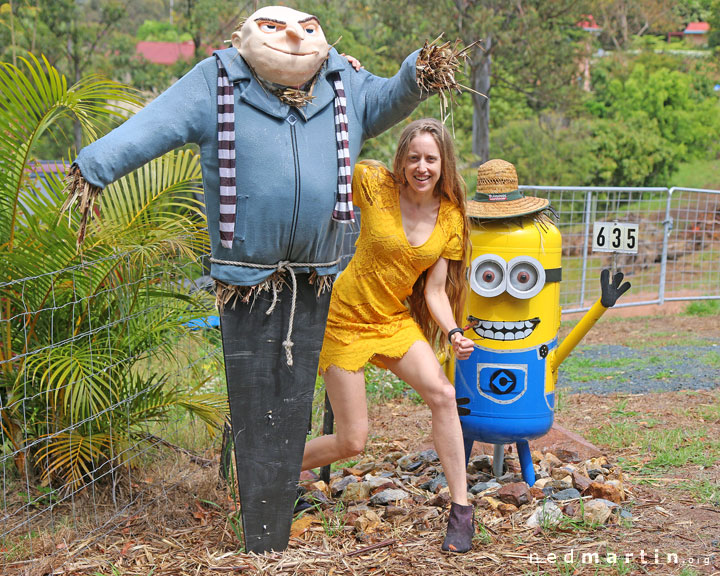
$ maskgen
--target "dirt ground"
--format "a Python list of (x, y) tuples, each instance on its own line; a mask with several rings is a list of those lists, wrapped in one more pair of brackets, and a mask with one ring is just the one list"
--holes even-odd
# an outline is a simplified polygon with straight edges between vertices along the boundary
[[(179, 458), (173, 465), (184, 471), (180, 484), (154, 495), (139, 512), (128, 511), (117, 528), (102, 537), (78, 537), (78, 530), (62, 529), (37, 539), (34, 559), (6, 565), (3, 573), (36, 576), (48, 574), (134, 576), (206, 576), (211, 574), (386, 575), (400, 576), (460, 574), (465, 575), (596, 575), (649, 574), (661, 576), (720, 575), (720, 462), (702, 466), (691, 463), (649, 475), (641, 467), (649, 460), (652, 447), (606, 445), (587, 441), (598, 428), (631, 417), (639, 424), (667, 429), (703, 427), (709, 444), (720, 440), (720, 384), (711, 390), (622, 395), (567, 394), (556, 413), (557, 429), (533, 444), (536, 450), (574, 449), (583, 456), (600, 454), (623, 467), (627, 499), (623, 505), (632, 515), (632, 522), (615, 522), (599, 527), (527, 528), (525, 522), (531, 510), (523, 507), (509, 516), (497, 517), (482, 509), (477, 516), (482, 526), (472, 552), (459, 556), (440, 552), (448, 510), (411, 503), (404, 521), (390, 519), (388, 511), (383, 511), (383, 522), (369, 533), (359, 534), (343, 521), (343, 511), (335, 506), (305, 517), (302, 526), (296, 525), (287, 552), (261, 555), (239, 553), (232, 505), (225, 486), (218, 483), (217, 467), (201, 468)], [(671, 341), (691, 336), (720, 344), (720, 317), (686, 317), (664, 306), (663, 312), (630, 308), (607, 314), (582, 342), (622, 344), (648, 340)], [(364, 460), (382, 462), (390, 452), (414, 453), (432, 446), (429, 409), (407, 397), (371, 406), (371, 433)], [(683, 488), (689, 481), (715, 487), (714, 497), (702, 499)], [(597, 553), (601, 562), (581, 562), (583, 553)], [(173, 477), (172, 468), (146, 472)], [(611, 562), (611, 555), (626, 559), (628, 563)], [(612, 330), (603, 329), (603, 323), (612, 323)], [(698, 407), (711, 407), (700, 413)]]

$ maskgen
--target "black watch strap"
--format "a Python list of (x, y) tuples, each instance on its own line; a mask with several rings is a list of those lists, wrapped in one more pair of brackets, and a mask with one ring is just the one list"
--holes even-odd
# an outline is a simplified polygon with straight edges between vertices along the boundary
[(452, 338), (453, 334), (457, 333), (461, 333), (464, 334), (464, 330), (461, 328), (457, 327), (453, 329), (451, 329), (448, 333), (448, 340), (452, 345)]

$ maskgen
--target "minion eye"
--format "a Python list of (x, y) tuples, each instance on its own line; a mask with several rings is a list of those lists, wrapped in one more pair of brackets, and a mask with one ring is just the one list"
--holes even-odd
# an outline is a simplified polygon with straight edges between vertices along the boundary
[(520, 256), (511, 260), (508, 264), (508, 293), (517, 298), (524, 299), (531, 298), (540, 292), (545, 283), (545, 274), (543, 266), (534, 258), (526, 256)]
[(486, 254), (478, 257), (472, 262), (470, 277), (470, 282), (472, 290), (478, 294), (485, 297), (491, 297), (496, 296), (504, 291), (506, 287), (505, 271), (506, 263), (501, 257), (491, 254)]
[(317, 29), (313, 26), (309, 26), (311, 27), (307, 27), (304, 29), (307, 34), (310, 35), (311, 35), (315, 34), (316, 30)]

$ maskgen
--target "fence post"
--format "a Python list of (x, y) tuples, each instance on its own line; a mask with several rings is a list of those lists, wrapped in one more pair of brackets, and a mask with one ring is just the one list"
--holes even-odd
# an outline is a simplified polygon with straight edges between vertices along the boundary
[(675, 187), (673, 187), (668, 190), (665, 218), (663, 222), (663, 241), (661, 257), (661, 265), (658, 292), (658, 305), (662, 305), (664, 303), (668, 253), (669, 237), (673, 227), (673, 220), (671, 216), (671, 211), (672, 197)]
[(585, 200), (585, 224), (583, 248), (582, 273), (581, 277), (580, 300), (580, 307), (584, 306), (586, 286), (586, 280), (588, 261), (588, 241), (590, 238), (590, 223), (593, 211), (593, 201), (594, 199), (592, 191), (588, 191)]

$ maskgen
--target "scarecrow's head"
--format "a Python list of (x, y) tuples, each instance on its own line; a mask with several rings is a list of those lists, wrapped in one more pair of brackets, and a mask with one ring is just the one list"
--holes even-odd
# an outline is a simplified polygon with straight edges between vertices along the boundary
[(232, 34), (232, 43), (260, 78), (284, 86), (297, 87), (309, 81), (320, 68), (327, 57), (330, 48), (326, 40), (318, 19), (314, 16), (282, 6), (268, 6), (258, 10), (247, 19), (240, 29)]

